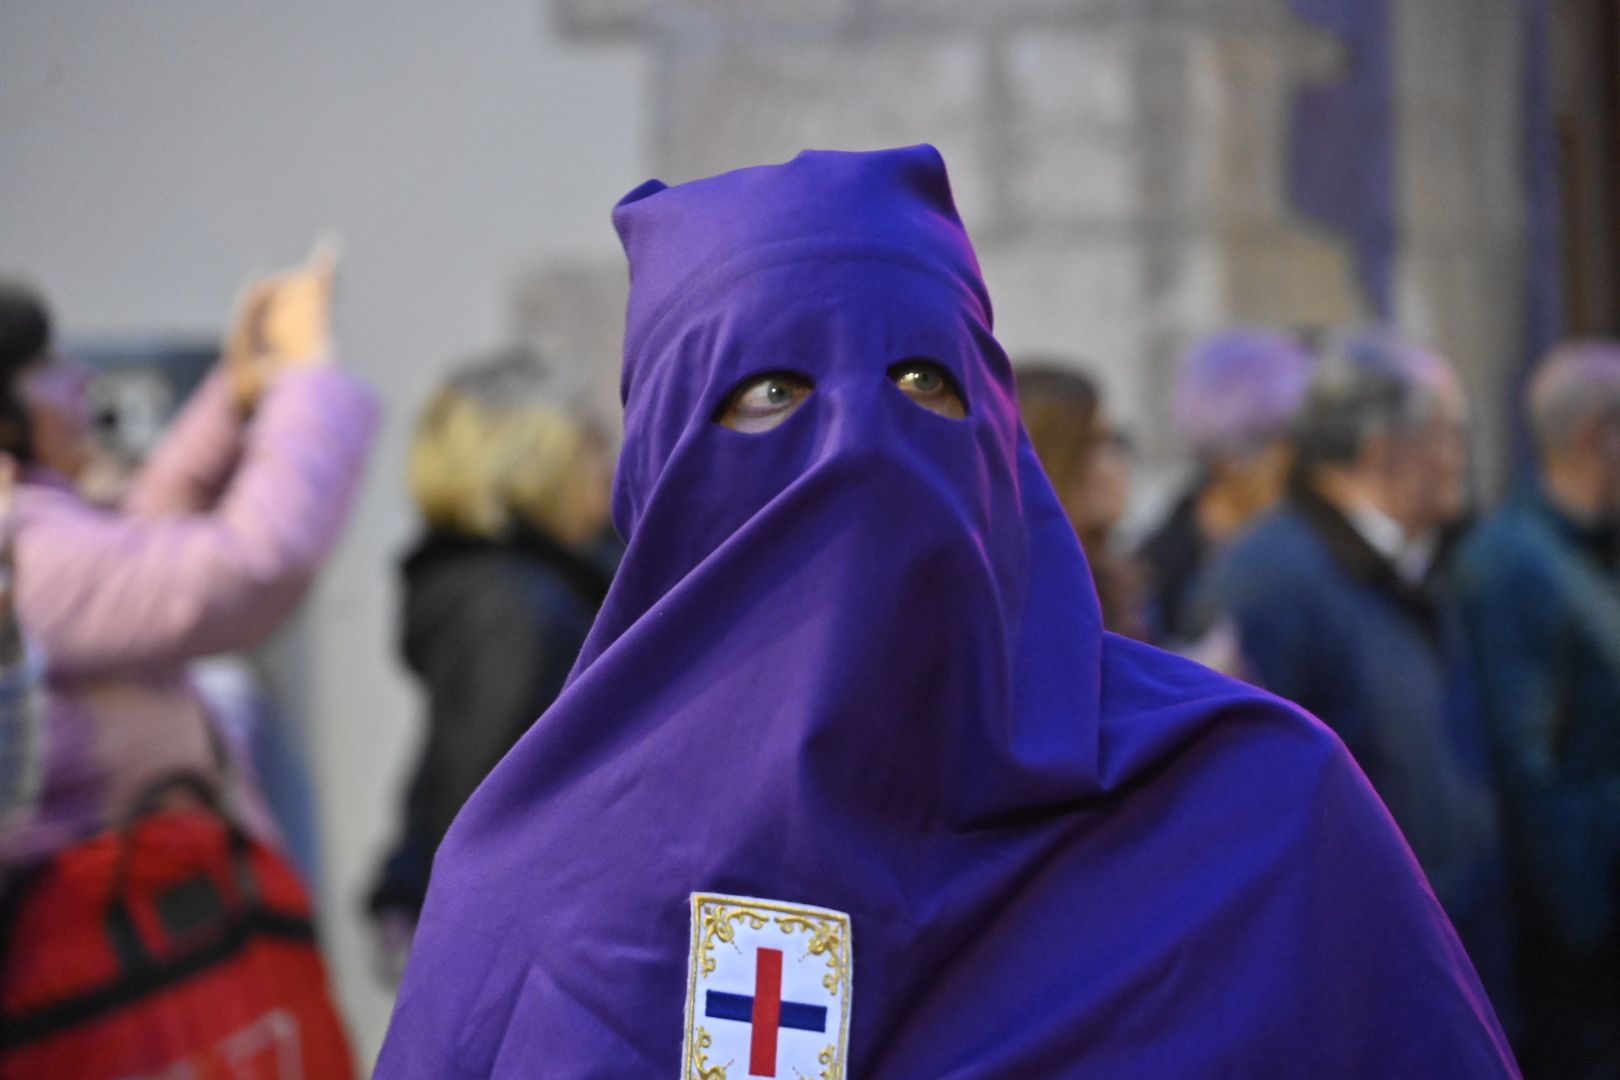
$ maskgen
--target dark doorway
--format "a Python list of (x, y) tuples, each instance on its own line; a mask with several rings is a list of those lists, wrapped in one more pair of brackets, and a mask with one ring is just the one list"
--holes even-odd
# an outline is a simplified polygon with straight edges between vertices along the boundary
[(1558, 0), (1553, 4), (1552, 49), (1555, 134), (1557, 140), (1564, 333), (1571, 336), (1620, 336), (1620, 0)]

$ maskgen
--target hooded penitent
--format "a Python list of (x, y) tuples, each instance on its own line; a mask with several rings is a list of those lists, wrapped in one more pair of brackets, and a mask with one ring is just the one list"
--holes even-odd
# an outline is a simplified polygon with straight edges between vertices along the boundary
[[(1018, 424), (1008, 360), (991, 335), (991, 308), (936, 151), (919, 147), (874, 153), (818, 153), (670, 188), (651, 181), (614, 212), (632, 267), (623, 388), (627, 429), (614, 506), (629, 551), (567, 688), (471, 799), (443, 846), (378, 1077), (833, 1078), (1050, 1077), (1489, 1077), (1514, 1075), (1500, 1032), (1459, 945), (1389, 819), (1331, 733), (1279, 701), (1148, 648), (1103, 634), (1082, 554)], [(748, 435), (715, 422), (733, 387), (764, 372), (793, 372), (815, 389), (780, 427)], [(943, 365), (960, 385), (968, 414), (957, 420), (920, 408), (888, 376), (892, 365), (917, 357)]]

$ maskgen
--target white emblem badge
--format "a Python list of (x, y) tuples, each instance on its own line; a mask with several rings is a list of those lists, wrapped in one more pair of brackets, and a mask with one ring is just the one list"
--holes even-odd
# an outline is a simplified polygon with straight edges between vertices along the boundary
[(692, 897), (691, 935), (682, 1080), (743, 1080), (748, 1077), (781, 1077), (787, 1080), (845, 1080), (851, 1004), (852, 948), (848, 914), (799, 904), (698, 892)]

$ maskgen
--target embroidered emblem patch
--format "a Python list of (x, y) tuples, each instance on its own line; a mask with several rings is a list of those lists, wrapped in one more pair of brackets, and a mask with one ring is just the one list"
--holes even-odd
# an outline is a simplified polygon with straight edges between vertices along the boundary
[(781, 1077), (787, 1080), (844, 1080), (851, 1010), (852, 946), (848, 914), (801, 904), (697, 892), (692, 896), (691, 935), (682, 1080), (743, 1080), (748, 1077)]

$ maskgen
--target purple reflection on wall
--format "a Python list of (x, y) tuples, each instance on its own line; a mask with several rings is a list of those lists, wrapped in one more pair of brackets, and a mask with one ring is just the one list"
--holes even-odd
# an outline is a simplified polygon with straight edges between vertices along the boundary
[(1353, 250), (1357, 281), (1370, 312), (1382, 320), (1392, 317), (1396, 224), (1394, 168), (1393, 55), (1388, 0), (1289, 0), (1290, 9), (1300, 18), (1338, 38), (1347, 57), (1344, 75), (1332, 82), (1306, 86), (1295, 93), (1290, 120), (1289, 195), (1292, 205), (1307, 219), (1343, 237)]

